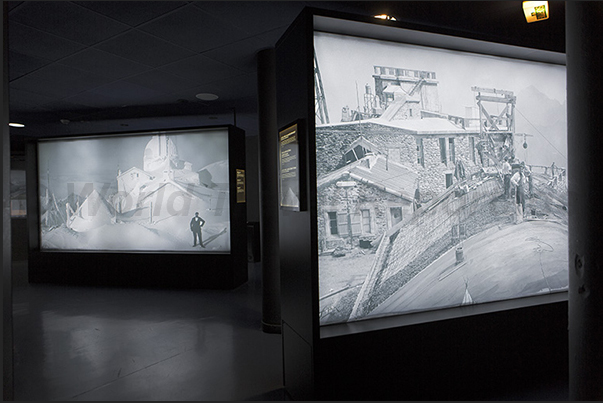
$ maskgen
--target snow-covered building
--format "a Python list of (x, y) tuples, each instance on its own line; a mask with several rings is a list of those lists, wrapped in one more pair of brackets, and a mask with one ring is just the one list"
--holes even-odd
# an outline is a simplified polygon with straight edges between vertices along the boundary
[[(113, 202), (121, 220), (128, 220), (144, 218), (151, 220), (159, 220), (176, 215), (190, 215), (195, 211), (220, 210), (220, 215), (228, 212), (227, 187), (227, 166), (223, 163), (215, 163), (197, 172), (193, 170), (191, 163), (180, 159), (176, 146), (169, 136), (163, 135), (154, 135), (146, 145), (143, 156), (143, 169), (133, 167), (124, 172), (119, 172), (117, 179), (118, 193), (115, 197)], [(222, 218), (227, 221), (229, 216), (225, 214)]]

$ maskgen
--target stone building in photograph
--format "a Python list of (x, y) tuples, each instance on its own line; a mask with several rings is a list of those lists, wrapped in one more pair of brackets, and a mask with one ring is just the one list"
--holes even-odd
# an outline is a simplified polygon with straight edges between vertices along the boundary
[[(365, 88), (364, 105), (354, 112), (344, 107), (341, 122), (316, 125), (316, 159), (317, 163), (319, 236), (322, 250), (331, 250), (337, 239), (347, 239), (345, 243), (356, 246), (352, 241), (354, 237), (368, 237), (388, 230), (396, 224), (392, 218), (400, 213), (400, 223), (422, 206), (436, 199), (454, 185), (458, 186), (478, 177), (498, 176), (503, 157), (512, 157), (514, 128), (513, 119), (515, 98), (512, 92), (478, 87), (466, 88), (476, 94), (476, 106), (466, 107), (466, 117), (444, 114), (440, 109), (436, 72), (374, 66), (374, 91), (368, 83)], [(352, 181), (357, 183), (346, 188), (333, 185), (338, 181)], [(370, 171), (373, 178), (369, 181), (351, 172), (361, 172), (366, 176)], [(497, 104), (497, 114), (491, 115), (487, 109), (493, 103)], [(371, 185), (370, 196), (363, 190)]]
[(319, 210), (318, 215), (318, 231), (320, 242), (319, 248), (321, 252), (329, 251), (341, 246), (356, 246), (371, 247), (381, 234), (410, 217), (417, 207), (414, 198), (418, 176), (415, 170), (398, 162), (388, 160), (385, 156), (371, 154), (363, 157), (319, 178), (317, 188)]

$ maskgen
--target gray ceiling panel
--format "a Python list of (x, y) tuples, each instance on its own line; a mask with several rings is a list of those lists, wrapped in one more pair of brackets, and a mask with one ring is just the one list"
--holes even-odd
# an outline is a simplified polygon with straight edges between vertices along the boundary
[(48, 103), (55, 101), (55, 97), (51, 97), (33, 92), (11, 88), (10, 91), (10, 98), (11, 108), (14, 108), (16, 110), (22, 110), (18, 105), (26, 105), (35, 106), (39, 107)]
[(151, 20), (171, 11), (186, 5), (186, 2), (176, 1), (149, 1), (145, 2), (137, 1), (77, 1), (76, 4), (94, 11), (121, 22), (129, 25), (133, 27)]
[(243, 73), (239, 70), (231, 67), (224, 64), (208, 58), (202, 55), (198, 55), (179, 62), (173, 63), (167, 66), (161, 67), (160, 70), (192, 81), (198, 84), (203, 84), (208, 83), (226, 78), (237, 77)]
[[(63, 118), (67, 119), (71, 119), (75, 115), (79, 115), (91, 113), (99, 110), (97, 108), (87, 105), (80, 103), (71, 102), (67, 99), (57, 101), (53, 101), (47, 104), (41, 104), (41, 107), (45, 108), (45, 109), (59, 113)], [(66, 111), (74, 111), (70, 113)]]
[(195, 95), (199, 93), (212, 93), (219, 96), (218, 101), (203, 101), (209, 105), (213, 105), (220, 103), (227, 102), (229, 105), (240, 98), (246, 97), (250, 97), (254, 99), (252, 107), (255, 107), (257, 103), (257, 74), (253, 73), (248, 73), (235, 77), (219, 80), (209, 83), (193, 87), (185, 91), (177, 92), (173, 95), (180, 99), (191, 101), (196, 101)]
[(102, 76), (110, 78), (115, 80), (127, 77), (147, 71), (151, 69), (149, 66), (141, 64), (107, 52), (92, 48), (90, 48), (68, 57), (58, 62), (59, 64), (85, 71)]
[(222, 21), (225, 25), (235, 29), (241, 30), (249, 35), (255, 35), (281, 27), (287, 27), (297, 16), (305, 6), (304, 2), (294, 1), (289, 2), (277, 1), (255, 1), (251, 2), (243, 1), (234, 1), (218, 2), (192, 2), (195, 6)]
[(171, 94), (188, 90), (192, 95), (196, 95), (191, 90), (196, 84), (187, 79), (173, 75), (163, 71), (157, 70), (152, 70), (129, 78), (124, 80), (130, 83), (136, 84), (161, 92), (168, 94)]
[(78, 43), (58, 37), (18, 23), (10, 20), (9, 27), (9, 46), (11, 50), (22, 54), (48, 60), (57, 60), (72, 54), (80, 50), (84, 49), (84, 46)]
[(139, 63), (154, 67), (162, 66), (194, 55), (195, 53), (142, 32), (134, 31), (129, 31), (94, 47)]
[(32, 56), (22, 54), (18, 52), (10, 51), (9, 54), (9, 80), (13, 80), (17, 78), (25, 75), (42, 67), (51, 63), (51, 61), (44, 59), (39, 58)]
[(256, 71), (257, 64), (256, 59), (258, 49), (262, 49), (262, 41), (255, 38), (250, 38), (238, 42), (220, 47), (203, 53), (203, 56), (205, 56), (243, 71), (248, 72)]
[(174, 102), (173, 97), (146, 87), (135, 84), (122, 81), (119, 81), (90, 90), (89, 92), (95, 95), (99, 95), (108, 98), (112, 98), (120, 104), (120, 106), (133, 104), (140, 105), (161, 104), (167, 102)]
[(117, 99), (117, 97), (104, 95), (90, 91), (86, 91), (66, 98), (61, 102), (65, 102), (65, 105), (72, 104), (81, 105), (90, 109), (101, 110), (122, 107), (120, 106), (125, 104), (123, 99)]
[(254, 36), (253, 39), (257, 41), (257, 42), (261, 44), (258, 50), (271, 47), (275, 47), (277, 41), (280, 39), (287, 29), (287, 27), (279, 27), (281, 28), (276, 28), (266, 32)]
[(16, 8), (10, 15), (11, 20), (18, 22), (72, 41), (87, 45), (92, 45), (129, 29), (127, 25), (118, 22), (70, 2), (54, 1), (29, 1)]
[(27, 91), (59, 99), (105, 84), (111, 80), (100, 76), (65, 66), (54, 64), (38, 70), (31, 74), (16, 80), (11, 83), (11, 88)]
[(170, 42), (181, 46), (196, 52), (201, 52), (235, 42), (243, 39), (248, 36), (242, 31), (230, 24), (226, 24), (214, 18), (196, 7), (188, 6), (153, 21), (140, 27), (144, 31)]

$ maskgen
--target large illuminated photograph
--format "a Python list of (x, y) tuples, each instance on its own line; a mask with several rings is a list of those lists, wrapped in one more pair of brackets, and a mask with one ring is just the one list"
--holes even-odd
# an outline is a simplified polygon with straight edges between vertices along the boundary
[(324, 325), (563, 292), (568, 289), (568, 229), (566, 89), (565, 66), (355, 37), (314, 32), (315, 70), (317, 208), (320, 324)]
[(85, 138), (48, 140), (38, 142), (38, 170), (40, 221), (40, 241), (42, 250), (165, 251), (185, 251), (199, 253), (228, 253), (230, 249), (228, 129), (204, 129), (196, 130), (159, 132), (125, 136), (120, 135)]

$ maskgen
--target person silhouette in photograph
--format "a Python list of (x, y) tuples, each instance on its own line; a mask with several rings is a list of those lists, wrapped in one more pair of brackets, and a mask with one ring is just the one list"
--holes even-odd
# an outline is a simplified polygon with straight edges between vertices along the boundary
[(200, 217), (198, 212), (195, 212), (195, 216), (192, 219), (190, 223), (190, 228), (193, 233), (194, 238), (194, 242), (193, 247), (197, 245), (197, 239), (198, 241), (200, 246), (204, 248), (205, 246), (203, 245), (202, 238), (202, 228), (205, 223), (204, 219)]

